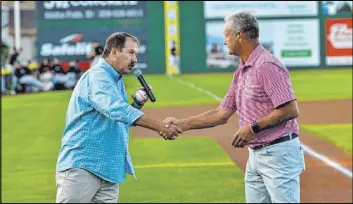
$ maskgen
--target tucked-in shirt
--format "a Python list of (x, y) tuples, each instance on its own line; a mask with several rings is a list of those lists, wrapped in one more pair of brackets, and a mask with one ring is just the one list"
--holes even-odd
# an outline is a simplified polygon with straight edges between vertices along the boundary
[[(288, 69), (274, 56), (261, 45), (259, 44), (252, 52), (247, 62), (245, 63), (241, 60), (238, 68), (234, 73), (232, 82), (228, 91), (222, 101), (220, 106), (223, 108), (232, 110), (238, 114), (240, 127), (246, 125), (252, 124), (253, 121), (268, 115), (277, 107), (285, 103), (296, 99), (293, 89)], [(287, 133), (294, 133), (299, 134), (299, 127), (296, 119), (292, 119), (280, 125), (260, 132), (256, 134), (256, 138), (250, 141), (248, 146), (252, 147), (272, 141)]]
[(129, 127), (139, 118), (144, 114), (141, 111), (132, 107), (127, 101), (127, 96), (123, 80), (120, 74), (114, 70), (114, 68), (101, 58), (97, 64), (86, 72), (80, 79), (73, 92), (70, 100), (66, 116), (66, 126), (62, 136), (62, 144), (58, 159), (56, 171), (62, 171), (71, 168), (83, 168), (103, 179), (113, 183), (125, 183), (126, 179), (125, 177), (126, 173), (133, 175), (136, 180), (136, 176), (128, 149), (129, 135)]

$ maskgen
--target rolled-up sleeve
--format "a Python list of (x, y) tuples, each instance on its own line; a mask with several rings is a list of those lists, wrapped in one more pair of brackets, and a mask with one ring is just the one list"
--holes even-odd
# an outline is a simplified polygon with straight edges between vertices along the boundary
[(105, 116), (113, 120), (119, 121), (126, 124), (130, 126), (139, 118), (144, 115), (140, 110), (134, 108), (125, 101), (121, 92), (118, 90), (117, 85), (106, 76), (102, 74), (89, 74), (88, 102), (92, 107)]
[(273, 62), (265, 62), (259, 70), (258, 75), (259, 80), (262, 84), (266, 93), (270, 98), (274, 107), (276, 108), (281, 105), (285, 103), (296, 99), (290, 78), (289, 72), (286, 68), (279, 65)]

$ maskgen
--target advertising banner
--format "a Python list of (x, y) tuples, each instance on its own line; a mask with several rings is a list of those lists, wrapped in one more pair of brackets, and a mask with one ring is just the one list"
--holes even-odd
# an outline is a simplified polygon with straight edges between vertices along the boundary
[[(289, 67), (320, 66), (319, 27), (319, 23), (318, 19), (308, 19), (304, 20), (259, 20), (260, 33), (259, 42), (275, 56), (279, 58), (283, 64)], [(239, 61), (238, 57), (228, 55), (227, 47), (223, 43), (223, 35), (224, 21), (212, 21), (206, 23), (206, 41), (207, 63), (208, 68), (228, 69), (233, 67), (233, 69), (239, 65)]]
[(166, 55), (165, 53), (166, 59), (166, 73), (170, 75), (176, 75), (180, 74), (180, 67), (179, 63), (180, 59), (180, 48), (179, 25), (179, 8), (178, 1), (164, 1), (164, 10), (165, 32), (165, 49)]
[(316, 66), (320, 65), (319, 21), (318, 19), (311, 19), (301, 20), (263, 20), (259, 21), (260, 31), (260, 42), (268, 49), (277, 57), (281, 60), (284, 65), (291, 67)]
[(253, 14), (257, 17), (285, 17), (308, 16), (318, 16), (318, 1), (204, 1), (204, 15), (205, 19), (223, 18), (227, 15), (232, 12), (249, 12)]
[(353, 11), (352, 1), (322, 1), (322, 13), (325, 15), (332, 16), (339, 15), (344, 14), (342, 15), (348, 14), (352, 15)]
[(92, 42), (96, 40), (100, 43), (101, 46), (104, 46), (106, 39), (112, 34), (116, 32), (126, 32), (136, 36), (140, 42), (138, 61), (135, 66), (137, 68), (143, 69), (148, 67), (147, 46), (147, 30), (145, 26), (136, 26), (114, 27), (108, 26), (110, 27), (83, 27), (77, 28), (73, 27), (63, 28), (42, 28), (38, 30), (38, 57), (41, 62), (45, 58), (51, 58), (58, 57), (62, 61), (68, 62), (73, 60), (88, 61), (86, 56), (90, 51), (92, 46)]
[(206, 61), (206, 65), (208, 69), (226, 69), (233, 70), (238, 67), (239, 63), (239, 61), (238, 57), (231, 55), (228, 54), (228, 48), (223, 44), (224, 38), (223, 32), (224, 26), (224, 22), (222, 21), (212, 21), (206, 23), (206, 50), (207, 56)]
[(326, 64), (328, 65), (352, 65), (352, 57), (353, 51), (352, 42), (352, 18), (346, 18), (342, 19), (326, 19), (326, 26)]
[(129, 19), (142, 18), (146, 17), (146, 1), (36, 1), (36, 5), (37, 19), (40, 20), (92, 20), (115, 19)]

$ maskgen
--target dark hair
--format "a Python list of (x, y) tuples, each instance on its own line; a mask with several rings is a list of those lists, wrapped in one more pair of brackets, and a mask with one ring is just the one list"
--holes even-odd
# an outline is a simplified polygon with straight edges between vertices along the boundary
[(134, 36), (130, 34), (123, 32), (116, 32), (109, 36), (107, 40), (106, 41), (103, 53), (103, 58), (104, 58), (108, 57), (110, 53), (113, 48), (117, 48), (120, 52), (125, 45), (125, 43), (127, 38), (130, 38), (138, 44), (140, 44), (139, 43), (138, 39)]

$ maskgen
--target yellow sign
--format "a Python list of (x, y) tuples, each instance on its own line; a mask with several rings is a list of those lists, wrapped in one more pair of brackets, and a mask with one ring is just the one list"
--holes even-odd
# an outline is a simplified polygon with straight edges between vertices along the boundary
[(166, 73), (169, 75), (179, 75), (180, 73), (180, 67), (179, 63), (180, 59), (180, 48), (179, 25), (179, 12), (178, 1), (164, 1), (164, 10), (165, 32), (165, 48), (166, 56), (165, 54), (166, 60)]
[(1, 75), (6, 75), (11, 74), (12, 71), (11, 68), (7, 67), (8, 68), (2, 68), (1, 73)]

